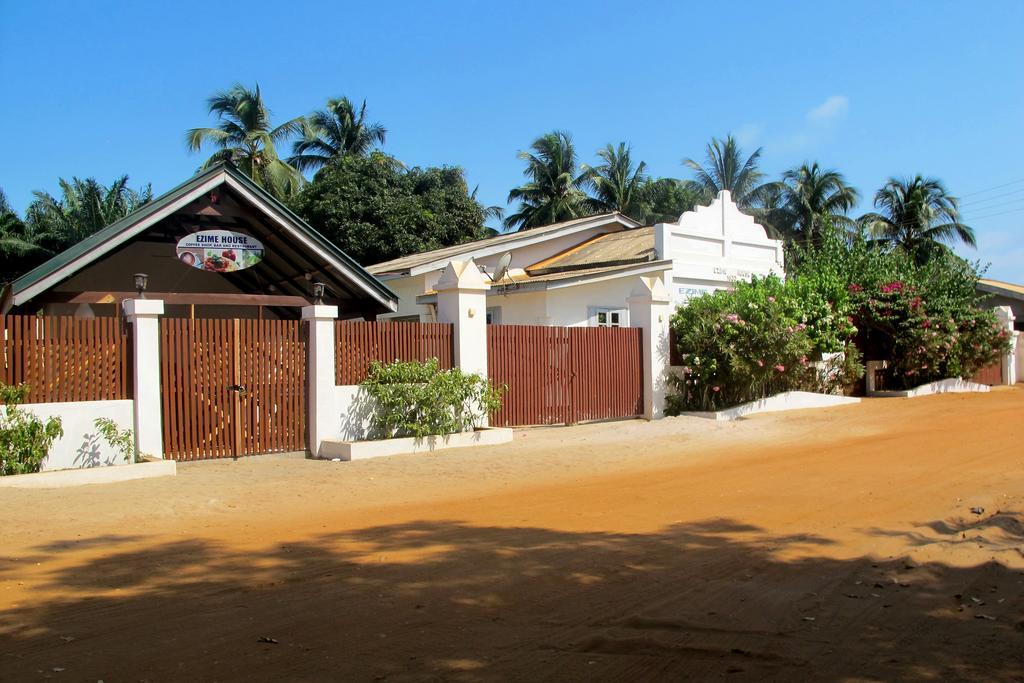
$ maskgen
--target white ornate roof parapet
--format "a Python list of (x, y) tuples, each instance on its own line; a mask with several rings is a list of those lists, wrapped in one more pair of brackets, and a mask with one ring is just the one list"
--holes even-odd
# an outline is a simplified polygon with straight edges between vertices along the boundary
[(715, 199), (707, 206), (697, 206), (694, 210), (685, 212), (680, 217), (677, 224), (683, 230), (705, 231), (718, 227), (718, 234), (764, 240), (768, 239), (766, 228), (755, 222), (753, 217), (742, 212), (732, 199), (730, 191), (724, 190), (719, 192)]

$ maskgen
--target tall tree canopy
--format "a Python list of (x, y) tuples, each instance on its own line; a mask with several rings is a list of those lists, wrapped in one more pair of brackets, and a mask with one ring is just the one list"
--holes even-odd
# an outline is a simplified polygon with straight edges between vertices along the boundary
[(217, 93), (208, 99), (208, 111), (217, 117), (218, 123), (216, 128), (205, 127), (189, 129), (186, 133), (186, 144), (191, 151), (199, 151), (205, 141), (219, 149), (204, 162), (203, 169), (223, 161), (230, 161), (259, 185), (276, 197), (283, 198), (293, 195), (301, 186), (303, 178), (297, 169), (279, 157), (276, 146), (294, 135), (301, 134), (303, 121), (300, 116), (275, 127), (271, 125), (271, 114), (262, 97), (259, 85), (250, 90), (241, 84), (235, 84), (231, 89)]
[(782, 184), (778, 186), (779, 200), (777, 207), (768, 210), (767, 220), (789, 240), (800, 240), (807, 248), (820, 239), (825, 225), (829, 224), (841, 228), (852, 228), (855, 222), (845, 215), (857, 203), (858, 192), (846, 183), (841, 173), (831, 169), (823, 169), (815, 162), (784, 171)]
[(641, 220), (649, 224), (677, 222), (681, 215), (697, 206), (703, 195), (695, 186), (693, 181), (673, 178), (660, 178), (656, 179), (647, 179), (641, 189), (645, 210), (645, 215)]
[(976, 247), (976, 237), (973, 229), (961, 222), (957, 198), (950, 195), (939, 180), (916, 175), (912, 178), (892, 178), (875, 194), (874, 205), (877, 211), (866, 214), (859, 219), (874, 237), (881, 241), (902, 247), (922, 260), (927, 260), (937, 251), (942, 251), (942, 243), (952, 244), (959, 241), (972, 247)]
[(311, 183), (307, 184), (291, 204), (295, 211), (361, 264), (369, 265), (410, 254), (456, 244), (488, 236), (483, 224), (485, 208), (469, 193), (462, 169), (454, 167), (405, 168), (395, 159), (376, 150), (366, 157), (346, 156), (322, 170)]
[(601, 211), (617, 211), (642, 222), (646, 218), (647, 208), (644, 190), (647, 179), (645, 162), (633, 163), (631, 156), (631, 148), (621, 141), (617, 147), (609, 144), (596, 152), (601, 163), (593, 167), (583, 165), (583, 172), (587, 187), (593, 191), (592, 208)]
[(366, 118), (366, 104), (365, 99), (357, 111), (353, 103), (346, 97), (328, 100), (325, 109), (312, 112), (304, 120), (302, 126), (302, 138), (295, 142), (289, 163), (301, 171), (315, 171), (346, 155), (366, 156), (376, 145), (384, 145), (387, 130), (379, 122), (367, 123)]
[(529, 181), (509, 192), (508, 202), (519, 202), (519, 209), (505, 219), (504, 224), (506, 228), (527, 229), (589, 215), (595, 212), (592, 201), (584, 191), (587, 181), (587, 173), (577, 169), (577, 155), (570, 135), (563, 131), (554, 131), (538, 138), (531, 144), (531, 151), (520, 151), (517, 157), (527, 163), (523, 173)]
[(12, 280), (33, 266), (48, 252), (38, 245), (29, 233), (24, 223), (14, 210), (9, 205), (4, 192), (0, 188), (0, 283)]
[(0, 280), (11, 280), (26, 272), (54, 254), (68, 248), (110, 224), (131, 213), (153, 198), (150, 186), (135, 190), (128, 188), (128, 176), (122, 176), (108, 186), (99, 183), (95, 178), (59, 180), (61, 192), (59, 198), (42, 191), (34, 191), (34, 199), (26, 210), (24, 221), (13, 211), (0, 190)]
[(135, 191), (128, 186), (128, 175), (119, 177), (107, 187), (93, 178), (80, 179), (74, 176), (70, 181), (59, 179), (61, 194), (59, 198), (42, 191), (34, 191), (34, 199), (27, 209), (25, 216), (26, 227), (35, 243), (53, 252), (59, 252), (75, 244), (134, 211), (152, 199), (152, 191), (149, 185)]
[(762, 206), (764, 196), (769, 190), (771, 184), (763, 184), (764, 175), (759, 169), (760, 147), (744, 160), (742, 150), (732, 135), (728, 135), (724, 140), (713, 138), (706, 148), (705, 166), (689, 157), (682, 162), (695, 173), (695, 188), (700, 192), (702, 202), (711, 202), (720, 191), (725, 190), (730, 192), (733, 200), (741, 209), (756, 208)]

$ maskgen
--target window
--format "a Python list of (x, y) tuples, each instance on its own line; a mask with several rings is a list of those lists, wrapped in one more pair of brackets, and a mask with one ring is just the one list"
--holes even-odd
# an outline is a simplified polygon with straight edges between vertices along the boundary
[(628, 327), (626, 310), (624, 309), (597, 307), (590, 307), (589, 322), (590, 326), (603, 327)]
[(501, 325), (501, 307), (488, 307), (486, 310), (486, 324)]

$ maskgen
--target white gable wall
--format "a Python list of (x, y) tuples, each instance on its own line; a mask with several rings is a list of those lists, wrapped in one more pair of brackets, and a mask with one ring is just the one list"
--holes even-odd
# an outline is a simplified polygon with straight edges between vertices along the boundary
[(659, 224), (655, 226), (655, 247), (658, 259), (673, 259), (673, 269), (666, 285), (675, 306), (685, 303), (688, 299), (706, 292), (729, 287), (731, 282), (740, 279), (748, 279), (753, 275), (767, 275), (773, 273), (784, 277), (784, 254), (782, 241), (769, 239), (763, 226), (756, 223), (752, 217), (741, 212), (731, 199), (729, 191), (722, 191), (711, 204), (683, 214), (676, 224)]

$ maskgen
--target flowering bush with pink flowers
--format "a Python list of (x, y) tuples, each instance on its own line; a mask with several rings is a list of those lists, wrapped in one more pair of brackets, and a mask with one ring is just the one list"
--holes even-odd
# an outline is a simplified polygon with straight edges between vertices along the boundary
[(856, 342), (867, 358), (890, 361), (890, 386), (914, 387), (934, 380), (955, 377), (968, 378), (979, 369), (995, 362), (1009, 346), (1008, 332), (1000, 328), (993, 311), (980, 308), (976, 287), (980, 272), (979, 267), (960, 258), (947, 249), (939, 249), (924, 264), (900, 249), (887, 249), (872, 243), (862, 235), (851, 238), (832, 232), (812, 251), (794, 254), (791, 279), (815, 291), (826, 291), (855, 328)]
[[(821, 374), (814, 365), (822, 350), (816, 343), (818, 338), (837, 339), (843, 334), (850, 335), (854, 330), (845, 316), (837, 316), (827, 304), (809, 314), (791, 284), (773, 276), (736, 283), (734, 290), (714, 292), (692, 300), (675, 312), (672, 321), (683, 367), (673, 380), (675, 392), (668, 399), (668, 412), (717, 410), (785, 391), (821, 389)], [(840, 331), (818, 329), (827, 317), (840, 327)]]
[[(876, 354), (883, 355), (890, 360), (891, 385), (912, 387), (935, 380), (956, 377), (969, 378), (978, 370), (997, 361), (1000, 355), (1006, 352), (1009, 342), (1008, 332), (992, 311), (978, 308), (974, 303), (977, 297), (972, 287), (969, 294), (959, 297), (941, 296), (931, 290), (944, 283), (934, 278), (918, 284), (897, 280), (876, 284), (856, 285), (853, 299), (856, 309), (855, 318), (865, 331), (865, 344), (870, 344)], [(972, 273), (947, 273), (947, 277), (965, 277), (972, 281)]]

